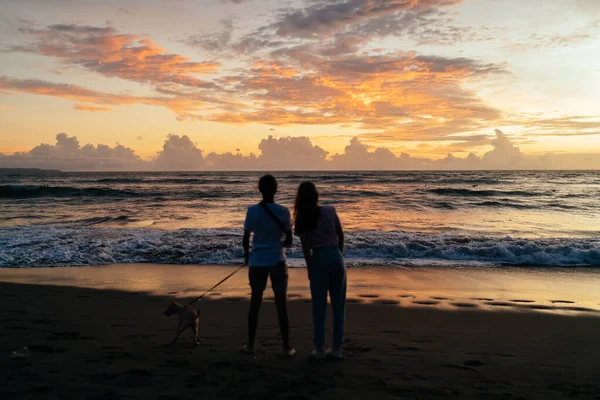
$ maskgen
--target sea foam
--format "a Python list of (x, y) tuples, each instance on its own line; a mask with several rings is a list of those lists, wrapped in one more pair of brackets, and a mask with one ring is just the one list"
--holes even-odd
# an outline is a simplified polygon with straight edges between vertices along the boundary
[[(85, 227), (81, 228), (69, 228), (49, 226), (28, 226), (0, 228), (0, 267), (14, 267), (79, 266), (118, 263), (223, 264), (238, 263), (242, 261), (241, 231), (236, 229), (190, 229), (168, 230), (133, 228), (118, 229)], [(349, 266), (449, 266), (478, 265), (491, 267), (501, 265), (528, 266), (600, 266), (600, 238), (538, 238), (534, 239), (421, 233), (369, 231), (350, 231), (346, 237), (345, 257)], [(298, 241), (288, 253), (291, 266), (304, 266)]]

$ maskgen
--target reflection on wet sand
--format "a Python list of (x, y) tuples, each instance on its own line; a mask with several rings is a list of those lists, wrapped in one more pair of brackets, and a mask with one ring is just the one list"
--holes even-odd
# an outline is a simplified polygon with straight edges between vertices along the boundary
[[(600, 312), (600, 305), (597, 300), (600, 294), (600, 272), (585, 269), (564, 271), (560, 269), (486, 268), (437, 268), (352, 268), (348, 270), (348, 301), (394, 305), (402, 307), (433, 307), (455, 310), (459, 309), (520, 310), (569, 313), (580, 312)], [(5, 282), (68, 286), (99, 289), (112, 289), (178, 297), (193, 297), (201, 294), (232, 271), (237, 266), (161, 265), (157, 264), (118, 264), (105, 266), (69, 268), (0, 269), (0, 281)], [(206, 297), (240, 302), (248, 297), (247, 270), (242, 270)], [(305, 269), (290, 269), (289, 291), (291, 300), (305, 300), (310, 297)]]

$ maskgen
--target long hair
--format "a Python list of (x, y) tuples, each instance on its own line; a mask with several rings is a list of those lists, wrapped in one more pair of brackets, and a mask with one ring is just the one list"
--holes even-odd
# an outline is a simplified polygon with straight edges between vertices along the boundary
[(311, 181), (306, 181), (301, 183), (298, 189), (294, 209), (294, 217), (295, 231), (298, 233), (303, 233), (310, 232), (316, 229), (320, 211), (318, 203), (319, 195), (315, 186)]

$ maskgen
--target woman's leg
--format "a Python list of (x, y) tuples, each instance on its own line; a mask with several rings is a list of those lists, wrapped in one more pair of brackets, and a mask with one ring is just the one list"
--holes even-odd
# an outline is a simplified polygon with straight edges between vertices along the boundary
[(325, 342), (325, 324), (327, 305), (327, 294), (329, 283), (329, 277), (322, 262), (319, 258), (315, 251), (314, 263), (311, 267), (310, 280), (310, 286), (312, 302), (312, 307), (314, 334), (313, 342), (316, 349), (323, 349)]
[(346, 309), (346, 272), (342, 255), (338, 250), (338, 255), (333, 257), (337, 258), (335, 265), (331, 269), (330, 294), (333, 318), (333, 349), (340, 349), (344, 341), (345, 307)]

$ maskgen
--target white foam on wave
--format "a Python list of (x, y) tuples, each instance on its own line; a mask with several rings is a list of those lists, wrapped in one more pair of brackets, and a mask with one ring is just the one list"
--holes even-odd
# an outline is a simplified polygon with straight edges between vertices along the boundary
[[(241, 262), (243, 254), (241, 246), (241, 231), (236, 229), (196, 229), (164, 230), (148, 229), (70, 228), (51, 226), (6, 227), (0, 229), (0, 267), (26, 268), (31, 267), (97, 265), (115, 263), (227, 264)], [(398, 266), (449, 266), (510, 264), (520, 266), (600, 266), (600, 239), (590, 238), (577, 238), (529, 239), (401, 232), (356, 231), (347, 233), (345, 255), (348, 266), (377, 266), (381, 265)], [(288, 253), (292, 267), (304, 266), (298, 241)]]

